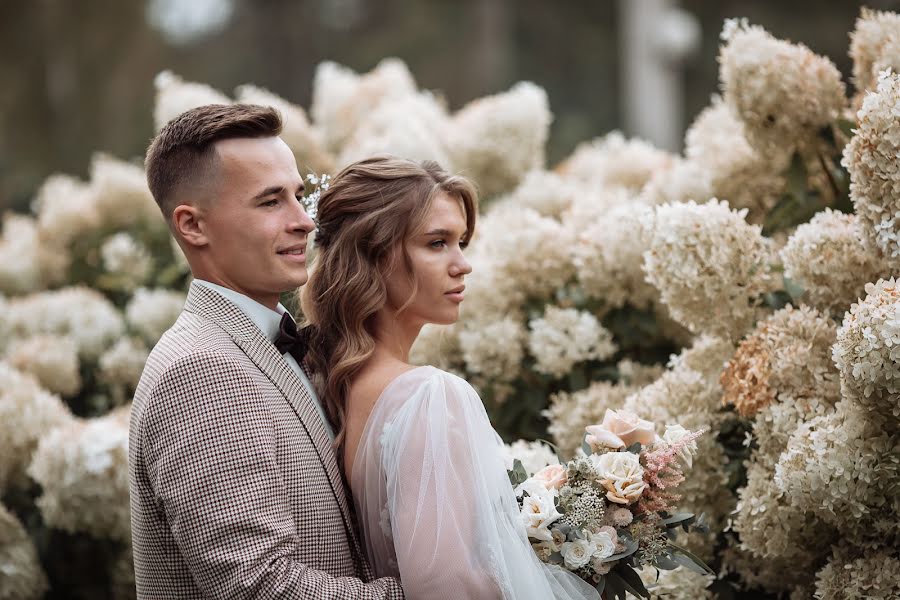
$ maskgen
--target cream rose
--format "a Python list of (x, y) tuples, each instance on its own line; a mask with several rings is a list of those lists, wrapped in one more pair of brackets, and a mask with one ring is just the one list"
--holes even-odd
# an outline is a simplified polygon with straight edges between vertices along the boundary
[(598, 475), (598, 479), (607, 491), (607, 499), (612, 502), (625, 505), (630, 504), (639, 499), (644, 490), (646, 485), (643, 479), (643, 469), (640, 464), (638, 456), (630, 452), (611, 452), (601, 455), (591, 455), (590, 459)]
[(592, 557), (599, 559), (605, 559), (615, 554), (616, 540), (617, 536), (614, 530), (608, 527), (604, 527), (599, 531), (590, 535), (590, 542), (596, 547)]
[(567, 468), (562, 465), (548, 465), (536, 473), (532, 478), (544, 484), (547, 489), (558, 490), (567, 483)]
[(604, 428), (618, 436), (626, 447), (638, 442), (645, 446), (653, 443), (656, 437), (653, 422), (641, 419), (633, 413), (624, 410), (616, 411), (607, 408), (602, 424)]
[(526, 528), (527, 535), (532, 538), (543, 541), (552, 542), (553, 538), (548, 526), (561, 517), (555, 506), (553, 495), (544, 490), (544, 492), (529, 495), (524, 499), (520, 514), (522, 520)]
[(624, 449), (626, 446), (622, 439), (617, 435), (601, 425), (592, 425), (585, 428), (587, 433), (585, 440), (590, 447), (592, 451), (597, 452), (604, 449)]

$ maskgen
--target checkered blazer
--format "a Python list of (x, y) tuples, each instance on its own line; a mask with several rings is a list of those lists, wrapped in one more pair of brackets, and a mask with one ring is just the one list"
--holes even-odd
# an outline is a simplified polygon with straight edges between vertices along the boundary
[(129, 461), (132, 529), (137, 593), (139, 599), (235, 598), (348, 599), (403, 598), (397, 579), (376, 579), (360, 548), (338, 464), (328, 436), (307, 389), (273, 345), (242, 311), (214, 291), (193, 283), (183, 313), (150, 354), (135, 395), (130, 426)]

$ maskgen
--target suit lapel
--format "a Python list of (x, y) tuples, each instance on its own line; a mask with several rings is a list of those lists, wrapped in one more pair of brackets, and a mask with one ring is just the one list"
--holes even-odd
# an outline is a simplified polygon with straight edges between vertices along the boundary
[(312, 440), (321, 462), (327, 473), (332, 490), (342, 512), (348, 533), (355, 542), (349, 508), (342, 477), (331, 441), (307, 388), (273, 345), (250, 319), (231, 302), (216, 292), (199, 284), (192, 283), (189, 291), (184, 310), (201, 316), (217, 324), (232, 337), (237, 345), (247, 356), (272, 382), (282, 393), (300, 420)]

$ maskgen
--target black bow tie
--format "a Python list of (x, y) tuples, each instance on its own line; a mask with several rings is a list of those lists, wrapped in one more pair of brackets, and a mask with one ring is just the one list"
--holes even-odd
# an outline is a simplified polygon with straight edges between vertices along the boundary
[(282, 354), (289, 353), (294, 357), (298, 364), (301, 364), (307, 352), (309, 338), (310, 328), (306, 327), (302, 330), (298, 331), (297, 327), (293, 319), (289, 313), (285, 312), (282, 316), (279, 329), (279, 333), (274, 342), (277, 349)]

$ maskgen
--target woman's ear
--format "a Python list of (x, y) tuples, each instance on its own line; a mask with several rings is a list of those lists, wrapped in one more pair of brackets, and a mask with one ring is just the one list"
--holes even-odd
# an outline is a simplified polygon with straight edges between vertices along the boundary
[(192, 246), (201, 247), (207, 245), (209, 241), (205, 231), (204, 224), (200, 210), (194, 206), (183, 204), (178, 206), (173, 210), (172, 221), (174, 231), (188, 244)]

